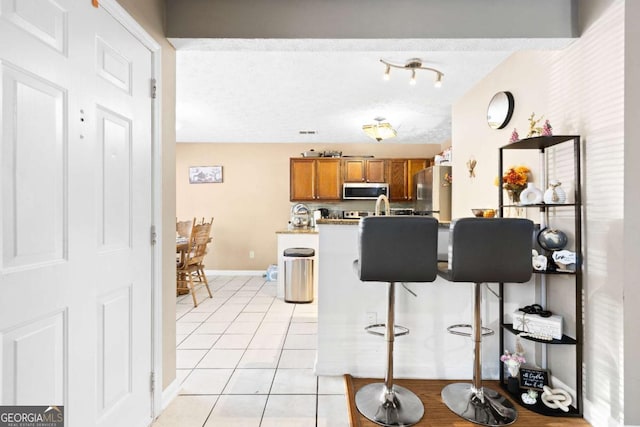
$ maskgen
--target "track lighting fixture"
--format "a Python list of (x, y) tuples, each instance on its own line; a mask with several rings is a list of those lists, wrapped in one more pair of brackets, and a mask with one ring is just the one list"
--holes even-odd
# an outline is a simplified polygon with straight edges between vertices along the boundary
[(427, 70), (435, 73), (436, 77), (434, 85), (436, 87), (441, 87), (444, 74), (442, 71), (431, 67), (424, 66), (420, 58), (412, 58), (407, 60), (404, 64), (398, 64), (381, 58), (380, 61), (387, 66), (384, 73), (384, 80), (389, 80), (391, 67), (402, 69), (411, 70), (410, 85), (416, 85), (416, 70)]

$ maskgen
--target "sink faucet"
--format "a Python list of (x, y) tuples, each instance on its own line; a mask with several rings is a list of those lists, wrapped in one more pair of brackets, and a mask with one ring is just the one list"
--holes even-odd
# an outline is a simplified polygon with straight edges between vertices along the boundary
[(384, 201), (385, 207), (385, 215), (388, 216), (390, 215), (390, 208), (388, 199), (386, 195), (383, 194), (379, 196), (378, 197), (376, 201), (374, 215), (376, 216), (380, 215), (380, 205), (382, 201)]

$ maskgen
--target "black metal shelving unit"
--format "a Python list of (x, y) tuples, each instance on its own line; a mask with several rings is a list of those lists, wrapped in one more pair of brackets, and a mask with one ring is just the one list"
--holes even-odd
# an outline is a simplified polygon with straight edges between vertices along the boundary
[[(575, 346), (576, 400), (570, 408), (569, 412), (564, 412), (559, 409), (552, 409), (545, 406), (540, 399), (533, 405), (524, 404), (519, 393), (511, 393), (507, 388), (504, 363), (500, 362), (500, 383), (503, 389), (511, 398), (527, 408), (541, 414), (549, 416), (572, 417), (581, 417), (583, 413), (582, 356), (583, 348), (582, 265), (582, 217), (581, 184), (580, 136), (574, 135), (564, 136), (543, 136), (528, 138), (504, 146), (499, 149), (499, 167), (498, 176), (502, 177), (504, 171), (503, 158), (504, 150), (538, 150), (542, 164), (546, 166), (545, 161), (546, 157), (545, 150), (556, 145), (566, 143), (573, 143), (574, 179), (574, 203), (548, 205), (543, 203), (522, 206), (518, 204), (519, 208), (539, 210), (544, 223), (548, 223), (548, 208), (559, 209), (574, 208), (574, 223), (576, 262), (575, 271), (569, 272), (548, 271), (542, 272), (534, 271), (535, 275), (540, 276), (541, 286), (546, 286), (546, 276), (568, 275), (575, 279), (575, 301), (576, 337), (570, 337), (564, 334), (561, 340), (555, 339), (549, 341), (528, 337), (522, 337), (522, 339), (549, 345), (568, 345)], [(504, 283), (500, 283), (498, 292), (500, 297), (499, 314), (501, 321), (501, 330), (499, 335), (500, 347), (500, 354), (504, 354), (504, 333), (516, 335), (521, 332), (514, 329), (513, 324), (504, 324)], [(499, 213), (502, 218), (504, 212), (504, 208), (515, 207), (515, 205), (504, 204), (502, 186), (499, 186)], [(546, 178), (546, 169), (543, 174)]]

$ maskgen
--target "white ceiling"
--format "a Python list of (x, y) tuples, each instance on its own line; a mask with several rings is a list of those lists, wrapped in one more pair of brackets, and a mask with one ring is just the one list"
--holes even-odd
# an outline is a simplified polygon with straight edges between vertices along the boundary
[[(361, 143), (372, 141), (362, 132), (362, 125), (374, 122), (374, 117), (383, 116), (399, 132), (393, 143), (443, 143), (451, 139), (451, 105), (514, 51), (525, 49), (550, 49), (564, 47), (568, 39), (499, 39), (377, 40), (171, 39), (177, 50), (177, 72), (176, 129), (178, 142), (266, 143), (273, 142)], [(409, 86), (410, 71), (392, 68), (389, 82), (381, 79), (385, 68), (378, 60), (383, 58), (403, 63), (411, 57), (422, 58), (424, 65), (440, 69), (444, 74), (442, 88), (434, 88), (434, 73), (418, 69), (417, 85)], [(311, 130), (317, 134), (299, 134)]]

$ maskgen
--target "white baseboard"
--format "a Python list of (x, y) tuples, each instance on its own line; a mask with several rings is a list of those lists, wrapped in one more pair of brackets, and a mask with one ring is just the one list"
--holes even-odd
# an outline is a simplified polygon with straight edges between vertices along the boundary
[(266, 276), (266, 269), (264, 270), (205, 270), (205, 275), (231, 276)]
[(165, 410), (168, 406), (179, 393), (181, 388), (180, 384), (177, 378), (172, 381), (172, 383), (163, 390), (162, 395), (162, 405), (160, 413), (155, 414), (156, 418), (160, 415), (161, 412)]

